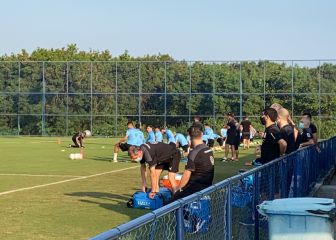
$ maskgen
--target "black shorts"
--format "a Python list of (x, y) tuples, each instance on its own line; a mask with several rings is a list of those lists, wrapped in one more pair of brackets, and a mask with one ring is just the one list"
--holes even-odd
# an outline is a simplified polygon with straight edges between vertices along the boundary
[(214, 139), (208, 139), (208, 147), (212, 148), (214, 145)]
[(217, 138), (217, 140), (216, 140), (220, 146), (223, 146), (224, 145), (224, 141), (226, 141), (222, 138)]
[(248, 140), (250, 139), (250, 133), (248, 132), (243, 132), (243, 139)]
[(235, 150), (238, 150), (239, 148), (240, 142), (240, 138), (237, 137), (235, 144), (234, 143)]
[(183, 145), (185, 146), (181, 146), (181, 147), (185, 153), (187, 153), (189, 149), (189, 145)]
[(119, 143), (119, 147), (124, 153), (124, 151), (128, 151), (131, 145), (130, 145), (126, 143)]
[[(158, 169), (167, 170), (170, 172), (177, 173), (179, 170), (180, 158), (181, 160), (180, 152), (177, 148), (176, 150), (173, 154), (170, 159), (168, 159), (165, 161), (159, 162), (155, 165), (155, 169)], [(140, 162), (140, 164), (145, 164), (145, 162), (143, 158)]]
[(236, 143), (236, 141), (237, 137), (235, 136), (228, 136), (226, 142), (226, 144), (231, 145), (235, 145)]

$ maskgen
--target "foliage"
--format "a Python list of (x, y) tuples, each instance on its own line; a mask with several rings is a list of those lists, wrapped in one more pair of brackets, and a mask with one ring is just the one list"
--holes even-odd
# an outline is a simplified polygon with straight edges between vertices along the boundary
[[(325, 138), (334, 134), (336, 109), (336, 65), (331, 62), (323, 62), (319, 65), (311, 66), (302, 62), (282, 62), (268, 61), (246, 62), (198, 62), (176, 61), (168, 55), (149, 55), (142, 57), (132, 57), (126, 50), (121, 56), (112, 56), (109, 51), (80, 51), (75, 44), (59, 49), (47, 49), (39, 48), (31, 53), (23, 50), (18, 54), (5, 55), (0, 58), (0, 112), (3, 116), (0, 121), (0, 134), (9, 134), (38, 135), (43, 133), (50, 135), (67, 135), (84, 128), (90, 129), (92, 124), (94, 133), (101, 135), (119, 135), (125, 131), (125, 123), (129, 120), (137, 121), (141, 119), (142, 123), (164, 126), (165, 120), (169, 127), (181, 131), (194, 115), (201, 115), (206, 120), (212, 118), (212, 123), (218, 131), (224, 121), (223, 116), (228, 112), (250, 116), (253, 123), (259, 128), (258, 117), (264, 107), (277, 102), (288, 108), (293, 116), (300, 116), (303, 111), (311, 112), (319, 126), (329, 125), (329, 130), (321, 129), (321, 137)], [(45, 113), (45, 120), (41, 117)]]

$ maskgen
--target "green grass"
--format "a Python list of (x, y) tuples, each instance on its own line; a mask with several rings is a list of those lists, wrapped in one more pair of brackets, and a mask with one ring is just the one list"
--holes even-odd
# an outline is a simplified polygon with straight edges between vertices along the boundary
[[(93, 138), (86, 140), (85, 159), (81, 160), (72, 160), (68, 158), (69, 154), (78, 152), (78, 150), (65, 148), (70, 142), (70, 138), (62, 138), (62, 143), (58, 146), (56, 138), (22, 137), (9, 137), (0, 139), (0, 207), (1, 211), (0, 226), (0, 239), (85, 239), (146, 213), (147, 211), (127, 208), (126, 203), (134, 191), (140, 188), (139, 169), (137, 164), (126, 162), (127, 158), (126, 154), (121, 154), (119, 158), (122, 162), (116, 163), (111, 163), (114, 139), (108, 138)], [(248, 151), (241, 150), (241, 161), (233, 163), (224, 163), (220, 162), (223, 152), (216, 153), (215, 172), (215, 182), (220, 181), (237, 173), (238, 169), (245, 168), (244, 163), (253, 158), (253, 149)], [(56, 182), (70, 179), (75, 180), (48, 186), (3, 194), (4, 192)], [(81, 176), (86, 176), (129, 168), (123, 171), (115, 172), (83, 179), (75, 179)], [(21, 174), (40, 175), (54, 175), (52, 176), (29, 176)], [(182, 172), (184, 167), (182, 163), (180, 169)]]

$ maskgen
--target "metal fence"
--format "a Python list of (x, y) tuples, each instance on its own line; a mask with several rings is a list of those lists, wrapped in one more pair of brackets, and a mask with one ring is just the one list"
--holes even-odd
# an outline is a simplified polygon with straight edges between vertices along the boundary
[[(224, 239), (228, 240), (235, 239), (268, 239), (267, 220), (257, 213), (256, 206), (264, 200), (271, 200), (275, 198), (300, 197), (308, 195), (317, 181), (326, 176), (336, 163), (336, 137), (318, 143), (322, 152), (318, 153), (314, 146), (302, 149), (264, 165), (222, 181), (204, 190), (170, 204), (110, 230), (91, 238), (95, 240), (116, 239), (135, 239), (139, 240), (156, 239), (195, 239)], [(203, 230), (191, 232), (190, 221), (187, 211), (191, 204), (199, 204), (202, 199), (208, 199), (209, 203), (209, 216), (207, 226)], [(251, 186), (246, 186), (246, 179), (253, 179)], [(202, 213), (202, 208), (197, 210)]]
[(233, 112), (240, 118), (245, 115), (249, 115), (251, 120), (257, 124), (257, 118), (264, 107), (276, 102), (286, 107), (296, 119), (305, 111), (311, 112), (317, 126), (328, 125), (332, 131), (319, 132), (319, 137), (326, 138), (332, 136), (330, 132), (336, 131), (335, 117), (336, 113), (336, 60), (311, 60), (305, 61), (292, 60), (288, 61), (199, 61), (149, 62), (134, 61), (100, 62), (0, 62), (0, 135), (69, 135), (81, 129), (90, 129), (97, 135), (118, 135), (123, 134), (127, 120), (133, 120), (141, 123), (182, 128), (197, 114), (218, 127), (223, 123), (223, 115), (228, 112)]

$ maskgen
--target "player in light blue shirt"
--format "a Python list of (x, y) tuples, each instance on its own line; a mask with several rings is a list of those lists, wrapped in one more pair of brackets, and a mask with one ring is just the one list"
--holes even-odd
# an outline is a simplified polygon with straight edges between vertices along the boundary
[(214, 132), (212, 128), (211, 128), (209, 124), (204, 124), (204, 135), (202, 136), (206, 136), (207, 140), (207, 145), (211, 148), (215, 147), (214, 146)]
[(222, 138), (226, 139), (227, 137), (227, 131), (228, 131), (225, 125), (224, 125), (222, 129), (221, 130), (221, 134)]
[(174, 143), (175, 145), (176, 141), (175, 143), (175, 138), (173, 132), (171, 130), (167, 129), (163, 129), (160, 131), (164, 134), (166, 134), (167, 142), (167, 144)]
[(138, 143), (137, 140), (139, 132), (135, 129), (133, 124), (132, 122), (128, 122), (127, 125), (128, 130), (126, 132), (125, 137), (121, 138), (114, 146), (114, 149), (113, 162), (118, 162), (117, 160), (119, 149), (120, 149), (123, 151), (128, 151), (129, 147)]
[(134, 146), (139, 146), (145, 143), (145, 138), (143, 132), (141, 131), (140, 124), (137, 123), (135, 126), (136, 130), (139, 132), (137, 136), (137, 144)]
[(162, 135), (160, 127), (155, 127), (155, 138), (156, 142), (163, 142), (163, 135)]
[(153, 131), (153, 127), (150, 125), (148, 125), (146, 130), (147, 130), (148, 135), (146, 141), (147, 142), (151, 143), (155, 143), (156, 142), (155, 137), (155, 135)]
[(189, 146), (188, 141), (184, 135), (180, 133), (174, 133), (175, 139), (175, 140), (177, 147), (181, 147), (183, 149), (184, 153), (188, 153), (189, 149)]

